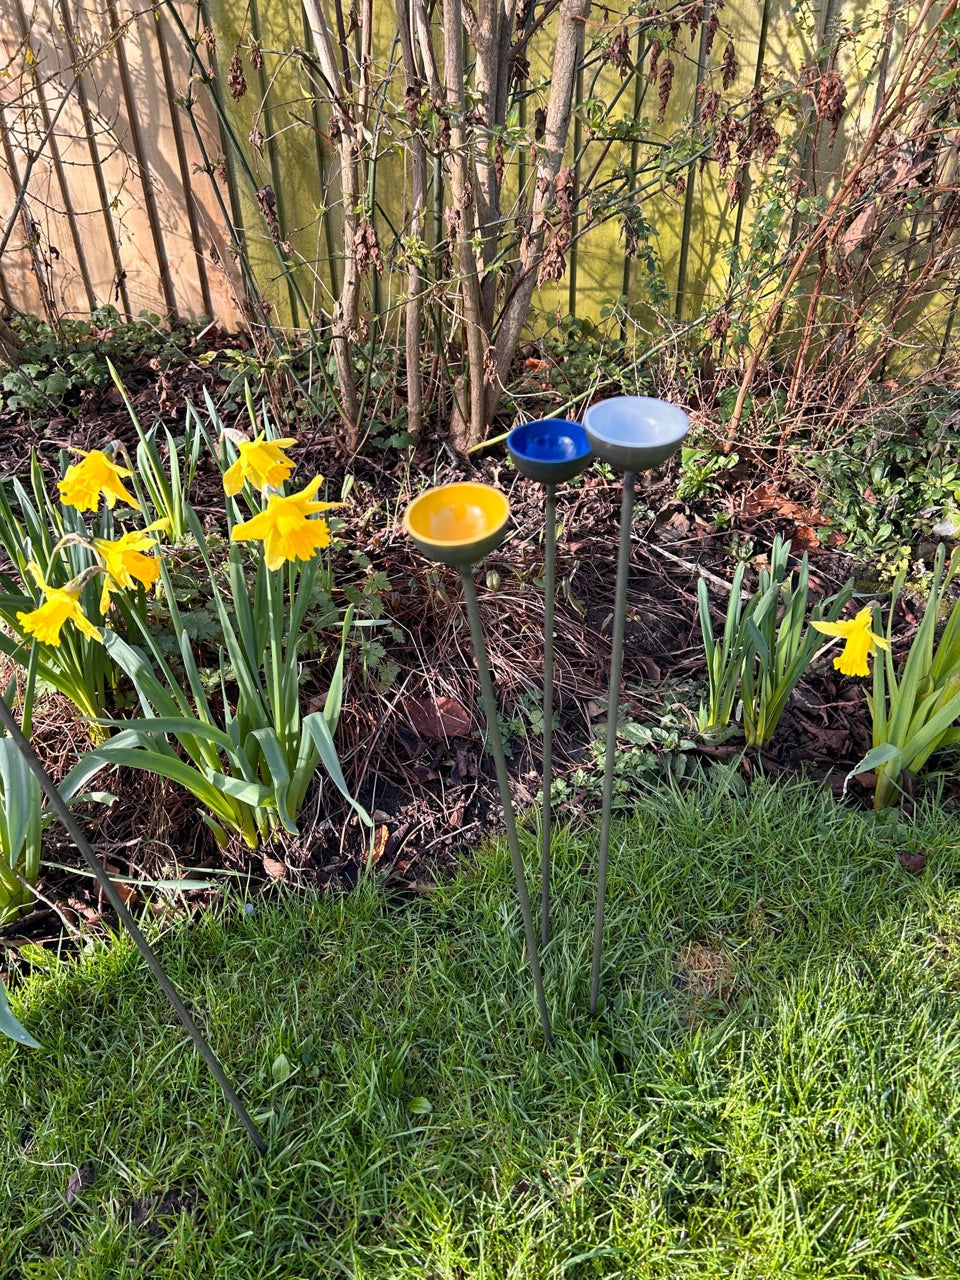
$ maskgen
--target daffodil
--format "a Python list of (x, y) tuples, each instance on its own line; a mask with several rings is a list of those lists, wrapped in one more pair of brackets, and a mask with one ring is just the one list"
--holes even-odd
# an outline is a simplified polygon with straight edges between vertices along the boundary
[(843, 638), (846, 642), (839, 655), (833, 659), (833, 666), (844, 675), (865, 677), (869, 675), (868, 658), (879, 648), (889, 650), (889, 642), (872, 631), (873, 618), (871, 606), (865, 606), (850, 620), (831, 622), (814, 621), (812, 625), (814, 629), (828, 636)]
[(240, 441), (237, 446), (239, 456), (223, 477), (225, 492), (231, 496), (237, 494), (247, 479), (255, 489), (262, 489), (267, 486), (280, 487), (293, 471), (294, 466), (283, 450), (296, 444), (296, 440), (292, 438), (269, 440), (262, 434), (257, 436), (251, 441)]
[(270, 494), (265, 509), (250, 519), (235, 526), (231, 535), (233, 541), (263, 541), (266, 566), (273, 571), (289, 560), (311, 560), (318, 550), (328, 545), (331, 540), (326, 520), (310, 518), (318, 513), (341, 505), (333, 502), (318, 502), (314, 499), (324, 479), (318, 475), (302, 491), (289, 495)]
[(25, 635), (31, 635), (42, 643), (58, 647), (61, 643), (60, 633), (66, 622), (73, 622), (88, 638), (102, 642), (101, 634), (82, 612), (79, 602), (82, 587), (71, 583), (61, 588), (47, 586), (37, 565), (32, 562), (27, 566), (44, 595), (44, 602), (36, 609), (27, 613), (18, 611), (17, 619)]
[(149, 554), (158, 544), (156, 539), (149, 536), (151, 532), (165, 530), (170, 522), (165, 519), (156, 521), (144, 529), (127, 532), (118, 539), (93, 539), (93, 545), (104, 566), (105, 575), (100, 604), (101, 613), (106, 615), (112, 593), (118, 589), (130, 589), (138, 582), (148, 589), (156, 583), (160, 573), (160, 565), (157, 557)]
[(133, 474), (130, 470), (116, 464), (102, 450), (79, 451), (82, 461), (70, 465), (58, 485), (62, 502), (81, 511), (97, 511), (102, 494), (111, 510), (118, 499), (137, 510), (141, 509), (138, 502), (122, 483), (122, 479)]

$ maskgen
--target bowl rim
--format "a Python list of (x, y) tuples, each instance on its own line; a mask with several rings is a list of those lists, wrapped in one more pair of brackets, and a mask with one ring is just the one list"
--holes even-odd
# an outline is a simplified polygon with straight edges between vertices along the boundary
[(596, 401), (584, 411), (583, 420), (584, 430), (609, 444), (629, 448), (634, 447), (633, 443), (623, 438), (607, 434), (603, 429), (589, 421), (594, 410), (616, 404), (652, 404), (664, 407), (672, 411), (671, 415), (677, 415), (676, 427), (661, 439), (651, 443), (650, 447), (662, 446), (683, 439), (688, 432), (691, 424), (688, 413), (678, 405), (657, 397), (641, 396), (613, 396)]
[[(494, 486), (482, 482), (470, 481), (455, 481), (447, 484), (430, 487), (419, 494), (407, 507), (403, 515), (403, 528), (407, 535), (423, 544), (439, 548), (456, 548), (478, 544), (500, 532), (510, 518), (510, 507), (508, 497)], [(453, 490), (480, 490), (489, 495), (494, 495), (503, 505), (502, 515), (498, 522), (480, 535), (461, 539), (438, 539), (421, 532), (413, 527), (410, 519), (411, 513), (425, 498), (441, 492)]]

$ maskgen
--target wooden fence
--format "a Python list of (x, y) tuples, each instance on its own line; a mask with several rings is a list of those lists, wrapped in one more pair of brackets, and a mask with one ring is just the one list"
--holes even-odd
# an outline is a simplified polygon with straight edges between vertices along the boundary
[(42, 7), (27, 0), (5, 0), (0, 18), (0, 49), (10, 74), (0, 80), (0, 230), (8, 240), (0, 255), (0, 297), (7, 308), (45, 316), (83, 315), (108, 302), (128, 317), (146, 311), (167, 318), (208, 315), (231, 327), (239, 320), (234, 269), (225, 247), (226, 229), (205, 167), (222, 155), (215, 114), (207, 97), (198, 94), (190, 116), (181, 104), (195, 93), (188, 51), (163, 8), (134, 9), (115, 0), (54, 0)]
[[(310, 43), (299, 3), (281, 5), (245, 0), (181, 0), (138, 9), (126, 0), (4, 0), (0, 26), (0, 160), (0, 300), (5, 308), (56, 318), (112, 303), (127, 317), (146, 311), (167, 318), (209, 316), (229, 329), (239, 325), (253, 293), (265, 300), (270, 317), (296, 327), (329, 314), (336, 286), (337, 251), (330, 214), (340, 196), (325, 120), (298, 69), (298, 52)], [(726, 287), (729, 251), (752, 216), (749, 189), (732, 196), (715, 169), (690, 162), (683, 182), (653, 182), (639, 197), (669, 300), (662, 311), (675, 317), (694, 314)], [(814, 65), (837, 0), (821, 0), (809, 11), (786, 0), (727, 0), (721, 17), (736, 46), (736, 87), (746, 96), (763, 76), (794, 85), (803, 66)], [(596, 315), (615, 298), (639, 299), (644, 285), (642, 268), (626, 257), (619, 225), (611, 221), (575, 240), (562, 281), (544, 284), (534, 302), (542, 315)], [(715, 8), (706, 0), (698, 33), (681, 47), (666, 120), (656, 123), (658, 82), (646, 74), (632, 77), (627, 92), (615, 65), (599, 56), (578, 83), (580, 101), (617, 102), (624, 116), (647, 117), (651, 136), (669, 140), (677, 122), (698, 111), (706, 81), (702, 34)], [(402, 155), (386, 155), (381, 164), (375, 226), (388, 263), (404, 231), (407, 176)], [(387, 38), (393, 29), (393, 3), (377, 0), (374, 51), (388, 73), (399, 57)], [(581, 176), (590, 172), (600, 154), (579, 114), (571, 142)], [(390, 305), (392, 285), (389, 273), (371, 284), (373, 311)], [(818, 134), (824, 173), (844, 149), (843, 130), (835, 143)], [(637, 163), (636, 143), (625, 142), (605, 156), (604, 165)], [(531, 48), (531, 80), (549, 73), (548, 48)], [(617, 13), (594, 5), (590, 29), (617, 28)], [(849, 77), (848, 114), (872, 88)], [(402, 111), (403, 80), (395, 74), (387, 87)], [(629, 57), (650, 57), (642, 35)]]

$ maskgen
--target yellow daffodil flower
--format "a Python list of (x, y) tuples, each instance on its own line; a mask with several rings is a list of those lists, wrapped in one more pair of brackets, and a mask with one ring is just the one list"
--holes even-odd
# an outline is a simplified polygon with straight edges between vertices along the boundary
[(97, 511), (102, 494), (111, 510), (118, 499), (137, 510), (141, 510), (140, 504), (122, 483), (122, 478), (133, 474), (130, 470), (115, 464), (102, 450), (79, 451), (82, 461), (71, 465), (58, 485), (62, 502), (81, 511)]
[(339, 506), (339, 503), (313, 501), (324, 479), (318, 475), (302, 491), (289, 495), (271, 494), (264, 510), (250, 519), (235, 526), (232, 532), (232, 541), (263, 541), (267, 569), (275, 570), (288, 560), (311, 560), (318, 550), (328, 545), (330, 541), (329, 529), (325, 520), (308, 518), (319, 512)]
[(869, 675), (868, 658), (879, 648), (889, 650), (888, 640), (872, 631), (873, 616), (871, 606), (866, 606), (857, 613), (853, 619), (835, 622), (813, 621), (812, 627), (825, 635), (843, 638), (846, 642), (839, 655), (833, 659), (834, 668), (846, 675), (865, 677)]
[(88, 638), (102, 642), (101, 634), (84, 614), (79, 604), (80, 588), (70, 584), (60, 589), (47, 586), (37, 565), (32, 562), (27, 567), (44, 594), (44, 602), (36, 609), (28, 613), (18, 612), (17, 619), (25, 635), (31, 635), (42, 643), (60, 647), (60, 632), (67, 622), (73, 622)]
[(224, 475), (224, 488), (227, 495), (233, 496), (240, 491), (246, 479), (255, 489), (262, 490), (265, 486), (278, 487), (291, 475), (294, 465), (282, 450), (297, 444), (294, 438), (284, 438), (270, 441), (262, 434), (257, 436), (251, 441), (240, 441), (237, 446), (239, 455), (237, 459)]
[(131, 589), (138, 582), (148, 589), (156, 583), (160, 574), (160, 565), (157, 557), (148, 553), (158, 545), (157, 540), (148, 535), (153, 531), (166, 530), (170, 521), (165, 519), (156, 521), (142, 530), (135, 530), (124, 534), (118, 539), (93, 539), (93, 545), (104, 566), (105, 575), (100, 604), (101, 613), (105, 615), (109, 607), (111, 594), (118, 589)]

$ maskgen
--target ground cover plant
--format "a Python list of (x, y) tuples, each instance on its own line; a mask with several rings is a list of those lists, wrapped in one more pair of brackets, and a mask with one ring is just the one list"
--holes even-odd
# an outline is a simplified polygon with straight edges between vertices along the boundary
[[(302, 701), (308, 716), (339, 710), (338, 745), (345, 788), (373, 818), (369, 836), (329, 786), (307, 813), (306, 833), (296, 837), (269, 802), (269, 845), (244, 809), (241, 827), (260, 845), (271, 875), (325, 885), (354, 881), (369, 855), (382, 875), (427, 881), (453, 863), (463, 835), (498, 829), (498, 801), (477, 715), (477, 691), (457, 634), (459, 587), (444, 570), (424, 565), (393, 523), (408, 496), (425, 482), (426, 453), (356, 459), (349, 473), (307, 425), (296, 454), (304, 476), (333, 465), (328, 488), (352, 498), (330, 516), (341, 524), (335, 574), (318, 569), (296, 651)], [(801, 637), (805, 655), (786, 682), (759, 664), (753, 680), (760, 695), (768, 682), (777, 709), (776, 730), (758, 749), (761, 765), (778, 773), (806, 768), (839, 792), (873, 744), (866, 684), (819, 657), (803, 669), (819, 638), (796, 625), (834, 599), (833, 616), (848, 576), (863, 568), (824, 538), (811, 540), (811, 507), (790, 497), (790, 477), (758, 483), (755, 458), (722, 470), (723, 487), (678, 499), (678, 471), (669, 469), (640, 493), (629, 599), (617, 794), (628, 798), (637, 779), (649, 780), (704, 752), (732, 759), (740, 752), (741, 694), (731, 684), (725, 713), (734, 730), (728, 742), (701, 741), (694, 710), (706, 695), (704, 653), (695, 633), (708, 581), (708, 612), (718, 636), (738, 584), (748, 595), (759, 587), (784, 524), (808, 559), (807, 595), (794, 591), (788, 628), (781, 591), (771, 590), (760, 643), (772, 654)], [(154, 402), (121, 386), (121, 403), (81, 420), (76, 430), (86, 449), (109, 438), (124, 440), (145, 516), (116, 501), (130, 523), (170, 520), (169, 532), (154, 531), (159, 576), (150, 591), (114, 593), (107, 647), (64, 625), (57, 660), (80, 644), (71, 668), (81, 680), (99, 680), (97, 715), (124, 721), (103, 728), (121, 734), (102, 754), (130, 752), (106, 785), (141, 800), (126, 765), (158, 764), (190, 783), (220, 812), (245, 800), (213, 789), (191, 766), (239, 776), (236, 786), (264, 785), (217, 735), (236, 712), (233, 659), (221, 610), (245, 599), (237, 556), (251, 545), (256, 626), (265, 625), (267, 592), (258, 585), (255, 544), (234, 545), (229, 574), (218, 575), (222, 531), (257, 509), (252, 489), (241, 510), (224, 490), (223, 471), (233, 463), (210, 442), (236, 440), (248, 448), (270, 412), (248, 400), (222, 416), (209, 394), (201, 412), (186, 402), (170, 425), (157, 420)], [(619, 494), (616, 476), (596, 465), (560, 493), (556, 732), (561, 771), (557, 796), (574, 816), (596, 794), (596, 742), (607, 676), (612, 533)], [(477, 457), (475, 474), (509, 490), (516, 532), (485, 568), (481, 598), (516, 794), (531, 799), (539, 782), (542, 492), (504, 470), (496, 447)], [(170, 880), (181, 874), (169, 851), (187, 846), (193, 863), (250, 868), (250, 853), (199, 844), (191, 809), (167, 789), (159, 791), (147, 838), (131, 829), (124, 802), (92, 821), (111, 848), (132, 847), (134, 861), (113, 864), (122, 876)], [(25, 583), (24, 538), (50, 555), (56, 519), (70, 516), (69, 573), (90, 571), (90, 557), (79, 543), (90, 517), (56, 501), (56, 484), (70, 458), (40, 447), (29, 477), (8, 481), (7, 542)], [(914, 583), (890, 613), (897, 669), (905, 655), (919, 601)], [(193, 761), (155, 733), (160, 709), (203, 757)], [(83, 590), (86, 615), (97, 618), (102, 588), (92, 577)], [(462, 478), (460, 466), (447, 459), (430, 463), (436, 481)], [(81, 883), (69, 888), (96, 917), (100, 907)], [(785, 583), (803, 573), (803, 553), (789, 557)], [(155, 674), (142, 702), (134, 684), (153, 664)], [(46, 896), (61, 876), (43, 869), (39, 886)], [(742, 635), (727, 656), (737, 669), (744, 662)], [(204, 512), (203, 529), (188, 528), (187, 509)], [(48, 937), (50, 909), (40, 904), (37, 927)], [(8, 619), (27, 611), (27, 598), (11, 599)], [(195, 704), (209, 723), (192, 734)], [(128, 721), (137, 703), (152, 723)], [(74, 743), (63, 758), (67, 770), (79, 754)], [(76, 860), (67, 849), (52, 858), (62, 865)], [(105, 524), (94, 536), (107, 539), (118, 530)], [(288, 693), (294, 664), (283, 659)], [(255, 638), (245, 652), (267, 651)]]
[[(436, 1277), (741, 1276), (908, 1277), (951, 1274), (959, 1236), (953, 1208), (960, 1190), (957, 1103), (960, 849), (954, 820), (935, 804), (921, 806), (909, 827), (843, 808), (808, 785), (744, 784), (728, 766), (694, 786), (649, 791), (614, 834), (603, 1002), (598, 1020), (585, 1016), (593, 832), (567, 828), (557, 836), (555, 933), (544, 956), (558, 1037), (552, 1052), (538, 1047), (536, 1011), (517, 964), (518, 921), (506, 848), (481, 849), (462, 876), (403, 902), (371, 883), (346, 896), (227, 898), (196, 920), (159, 931), (160, 958), (195, 1006), (271, 1141), (268, 1157), (257, 1160), (198, 1060), (179, 1049), (180, 1033), (126, 940), (92, 946), (79, 964), (49, 958), (15, 997), (15, 1009), (43, 1049), (0, 1046), (4, 1107), (0, 1127), (7, 1207), (0, 1274), (65, 1279), (84, 1276)], [(523, 845), (530, 866), (538, 856), (534, 831)]]

